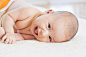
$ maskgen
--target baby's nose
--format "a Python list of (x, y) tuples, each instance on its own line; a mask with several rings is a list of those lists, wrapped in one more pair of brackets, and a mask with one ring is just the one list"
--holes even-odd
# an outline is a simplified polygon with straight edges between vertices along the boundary
[(38, 36), (40, 37), (44, 37), (48, 35), (48, 31), (44, 29), (39, 28), (38, 31)]

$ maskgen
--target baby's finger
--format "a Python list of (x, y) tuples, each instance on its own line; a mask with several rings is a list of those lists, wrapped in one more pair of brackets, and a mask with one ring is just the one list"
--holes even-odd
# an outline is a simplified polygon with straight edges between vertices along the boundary
[(4, 42), (6, 40), (6, 36), (4, 36), (1, 41), (2, 42)]
[(9, 39), (9, 44), (12, 44), (12, 38)]
[(12, 44), (16, 42), (15, 37), (12, 42)]
[(9, 39), (8, 37), (4, 43), (7, 44), (9, 43)]
[(5, 44), (8, 44), (8, 41), (4, 41)]

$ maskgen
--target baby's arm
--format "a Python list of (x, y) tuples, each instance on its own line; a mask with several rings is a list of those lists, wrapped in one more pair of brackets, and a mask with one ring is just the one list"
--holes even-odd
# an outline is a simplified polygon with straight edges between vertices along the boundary
[[(4, 29), (6, 33), (5, 35), (6, 37), (1, 38), (3, 39), (4, 38), (3, 42), (4, 41), (9, 41), (9, 39), (11, 43), (14, 43), (16, 40), (14, 33), (14, 31), (13, 26), (16, 21), (20, 21), (26, 19), (26, 18), (30, 19), (33, 19), (31, 18), (35, 15), (32, 14), (36, 13), (32, 11), (34, 11), (33, 8), (27, 7), (25, 8), (23, 8), (17, 9), (13, 11), (13, 10), (6, 14), (6, 15), (3, 21), (2, 26)], [(30, 18), (28, 18), (28, 17), (29, 17)]]
[[(17, 41), (24, 40), (25, 40), (22, 36), (22, 35), (18, 33), (14, 33), (15, 37)], [(4, 39), (8, 36), (5, 35), (2, 39), (1, 43), (2, 42), (4, 42), (6, 44), (12, 44), (11, 40), (8, 38), (6, 40)]]
[[(6, 37), (4, 37), (5, 39), (3, 39), (8, 41), (8, 40), (11, 40), (11, 43), (14, 43), (16, 41), (15, 35), (14, 35), (14, 29), (13, 28), (14, 23), (16, 23), (16, 21), (26, 20), (27, 19), (27, 20), (31, 20), (35, 14), (36, 15), (39, 12), (35, 9), (31, 7), (21, 8), (20, 9), (16, 9), (17, 10), (11, 11), (9, 13), (7, 13), (5, 17), (2, 24), (2, 27), (3, 27), (6, 33), (5, 35)], [(33, 11), (35, 11), (33, 12)], [(28, 17), (29, 17), (29, 18)], [(27, 18), (28, 18), (28, 19)]]
[[(2, 39), (2, 41), (1, 42), (4, 42), (6, 44), (8, 43), (8, 44), (11, 44), (11, 41), (10, 40), (5, 40), (5, 38), (6, 36), (3, 37), (3, 35), (5, 35), (5, 32), (4, 29), (2, 27), (0, 27), (0, 39)], [(22, 36), (22, 35), (18, 33), (13, 34), (15, 35), (15, 37), (18, 42), (19, 40), (25, 40)], [(2, 38), (3, 37), (3, 38)]]
[(19, 15), (19, 10), (17, 10), (7, 13), (3, 20), (2, 26), (4, 29), (6, 33), (5, 35), (6, 37), (1, 38), (5, 40), (2, 41), (9, 41), (9, 39), (11, 43), (13, 43), (17, 40), (15, 38), (13, 26), (17, 19)]
[[(30, 35), (26, 35), (18, 33), (14, 33), (16, 40), (16, 41), (25, 40), (36, 40), (36, 38), (34, 36)], [(5, 36), (6, 37), (5, 35), (2, 39), (2, 43), (3, 42), (6, 44), (12, 44), (12, 43), (9, 39), (5, 40)]]

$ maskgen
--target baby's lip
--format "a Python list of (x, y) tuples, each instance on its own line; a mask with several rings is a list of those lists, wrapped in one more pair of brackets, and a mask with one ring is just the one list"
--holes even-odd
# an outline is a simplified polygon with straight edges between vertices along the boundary
[(38, 29), (37, 25), (34, 29), (34, 34), (37, 35), (38, 35)]

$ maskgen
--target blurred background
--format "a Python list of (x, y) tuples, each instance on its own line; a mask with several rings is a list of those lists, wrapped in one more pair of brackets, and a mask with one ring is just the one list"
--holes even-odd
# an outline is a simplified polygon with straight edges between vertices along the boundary
[(86, 19), (86, 0), (23, 0), (34, 5), (38, 6), (49, 9), (53, 9), (55, 11), (67, 11), (72, 12), (75, 16)]

